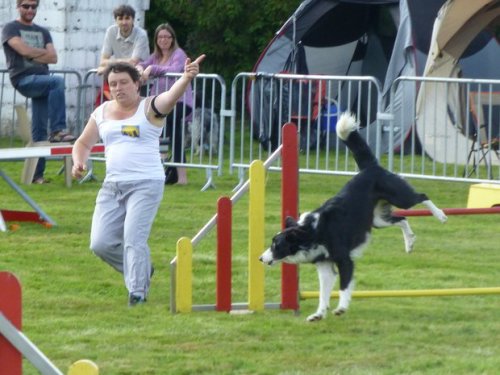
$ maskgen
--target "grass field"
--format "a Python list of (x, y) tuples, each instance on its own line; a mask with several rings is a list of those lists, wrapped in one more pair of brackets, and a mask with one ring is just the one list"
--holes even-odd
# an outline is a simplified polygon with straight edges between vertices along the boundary
[[(230, 195), (238, 176), (227, 173), (215, 179), (216, 189), (200, 192), (204, 179), (204, 172), (189, 171), (190, 185), (167, 187), (150, 239), (153, 260), (156, 270), (148, 303), (133, 309), (127, 307), (127, 296), (122, 277), (89, 251), (89, 228), (99, 181), (65, 188), (62, 176), (55, 175), (61, 163), (50, 160), (47, 172), (54, 182), (43, 186), (26, 186), (25, 190), (59, 225), (49, 230), (37, 224), (21, 223), (19, 230), (0, 233), (0, 269), (15, 273), (23, 286), (24, 332), (64, 373), (78, 359), (87, 358), (98, 364), (101, 375), (152, 374), (277, 374), (288, 375), (313, 374), (498, 374), (500, 366), (500, 296), (437, 297), (354, 299), (347, 314), (341, 317), (330, 316), (319, 323), (306, 323), (304, 317), (316, 310), (317, 300), (302, 300), (299, 316), (289, 311), (268, 310), (247, 315), (207, 312), (172, 315), (169, 310), (170, 284), (169, 263), (175, 253), (176, 241), (182, 236), (193, 237), (214, 213), (218, 196)], [(498, 215), (473, 216), (452, 216), (444, 226), (432, 217), (409, 218), (417, 237), (414, 253), (406, 255), (400, 229), (394, 228), (374, 231), (371, 245), (356, 265), (356, 290), (457, 288), (500, 286), (500, 236)], [(247, 298), (247, 197), (234, 206), (233, 258), (234, 302), (245, 302)], [(215, 303), (215, 241), (212, 233), (194, 248), (194, 304)], [(335, 176), (301, 175), (300, 180), (300, 210), (314, 209), (339, 189), (348, 178)], [(413, 180), (416, 190), (425, 191), (439, 207), (466, 207), (468, 184)], [(280, 175), (270, 172), (266, 184), (266, 245), (280, 226)], [(0, 179), (0, 208), (28, 210), (26, 204)], [(266, 269), (266, 302), (279, 302), (279, 267)], [(305, 265), (300, 268), (300, 290), (318, 290), (315, 267)], [(0, 165), (15, 181), (19, 181), (22, 162), (8, 162)], [(38, 374), (34, 367), (25, 361), (23, 374)], [(102, 164), (96, 175), (103, 177)]]

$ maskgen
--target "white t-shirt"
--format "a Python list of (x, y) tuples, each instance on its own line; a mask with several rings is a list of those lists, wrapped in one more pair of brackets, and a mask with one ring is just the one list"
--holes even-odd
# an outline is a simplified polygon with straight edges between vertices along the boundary
[(155, 126), (148, 121), (145, 114), (145, 107), (146, 99), (142, 99), (135, 114), (130, 118), (122, 120), (103, 119), (104, 109), (109, 102), (104, 103), (98, 107), (92, 115), (96, 122), (100, 136), (105, 146), (106, 168), (106, 174), (105, 181), (117, 182), (122, 181), (148, 180), (164, 180), (165, 176), (159, 149), (159, 138), (163, 128)]

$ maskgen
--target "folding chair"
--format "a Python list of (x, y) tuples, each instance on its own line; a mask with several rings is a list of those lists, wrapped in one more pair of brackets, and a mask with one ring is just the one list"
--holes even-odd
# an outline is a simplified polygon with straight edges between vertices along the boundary
[[(500, 139), (498, 133), (494, 133), (495, 127), (499, 128), (500, 124), (487, 124), (492, 117), (493, 106), (500, 106), (500, 92), (470, 92), (470, 109), (475, 129), (471, 138), (472, 142), (467, 161), (468, 163), (472, 162), (472, 168), (467, 176), (471, 176), (477, 169), (481, 162), (485, 164), (488, 178), (492, 179), (492, 166), (490, 153), (494, 154), (499, 161), (500, 159)], [(488, 106), (488, 119), (484, 115), (484, 106)]]

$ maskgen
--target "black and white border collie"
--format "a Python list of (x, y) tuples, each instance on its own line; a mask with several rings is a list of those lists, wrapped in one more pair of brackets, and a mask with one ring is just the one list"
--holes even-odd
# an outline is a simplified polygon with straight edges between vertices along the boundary
[(392, 215), (392, 206), (407, 210), (417, 204), (421, 203), (428, 207), (436, 218), (443, 223), (447, 220), (445, 213), (440, 209), (424, 194), (416, 192), (405, 180), (381, 167), (367, 144), (357, 130), (358, 125), (353, 115), (345, 113), (340, 116), (336, 129), (337, 134), (352, 152), (360, 172), (348, 182), (337, 195), (329, 199), (320, 207), (314, 211), (302, 214), (298, 222), (289, 216), (286, 220), (286, 228), (272, 239), (271, 247), (261, 255), (260, 260), (268, 266), (281, 261), (288, 263), (314, 263), (317, 269), (320, 287), (319, 305), (317, 311), (308, 317), (307, 321), (317, 321), (326, 317), (332, 290), (336, 277), (335, 266), (340, 276), (340, 289), (338, 307), (333, 311), (337, 315), (341, 315), (348, 309), (352, 295), (354, 264), (352, 258), (360, 254), (364, 247), (368, 244), (372, 227), (379, 228), (397, 225), (402, 229), (406, 252), (411, 252), (416, 238), (406, 218)]

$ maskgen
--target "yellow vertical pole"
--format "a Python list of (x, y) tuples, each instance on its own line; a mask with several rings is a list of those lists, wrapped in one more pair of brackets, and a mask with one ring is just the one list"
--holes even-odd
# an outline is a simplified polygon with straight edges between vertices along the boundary
[(252, 162), (250, 166), (249, 205), (249, 234), (248, 285), (249, 310), (258, 311), (264, 309), (264, 267), (258, 258), (264, 250), (264, 237), (265, 233), (264, 228), (265, 176), (265, 169), (262, 161), (257, 160)]
[(176, 300), (176, 312), (184, 313), (192, 311), (192, 248), (191, 239), (182, 236), (177, 242), (176, 253), (177, 261), (175, 294)]

